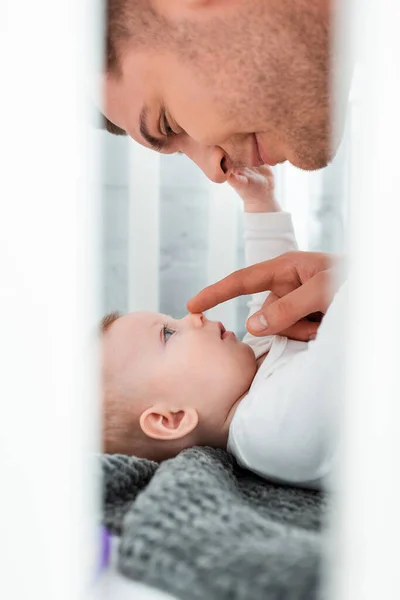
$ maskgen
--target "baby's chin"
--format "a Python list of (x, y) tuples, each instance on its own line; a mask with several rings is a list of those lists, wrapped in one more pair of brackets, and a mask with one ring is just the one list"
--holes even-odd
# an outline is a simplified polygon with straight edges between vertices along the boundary
[(247, 344), (243, 342), (239, 342), (241, 347), (241, 350), (238, 361), (245, 371), (249, 374), (249, 378), (250, 382), (254, 377), (257, 370), (257, 365), (256, 358), (254, 352), (251, 347)]
[(255, 354), (253, 350), (247, 343), (241, 341), (239, 342), (241, 346), (242, 348), (243, 346), (243, 353), (246, 354), (249, 359), (256, 364), (256, 359)]

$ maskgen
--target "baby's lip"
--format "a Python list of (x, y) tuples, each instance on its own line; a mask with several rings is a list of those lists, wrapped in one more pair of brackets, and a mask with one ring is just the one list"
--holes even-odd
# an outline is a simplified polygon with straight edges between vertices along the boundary
[(217, 323), (219, 329), (221, 340), (224, 340), (230, 338), (236, 338), (234, 332), (226, 330), (226, 329), (222, 323), (220, 322)]
[(230, 331), (225, 331), (222, 335), (222, 340), (224, 340), (230, 338), (235, 338), (236, 340), (236, 336), (234, 332)]
[(223, 324), (221, 323), (223, 322), (218, 322), (217, 324), (219, 328), (221, 340), (223, 335), (226, 331), (226, 330)]

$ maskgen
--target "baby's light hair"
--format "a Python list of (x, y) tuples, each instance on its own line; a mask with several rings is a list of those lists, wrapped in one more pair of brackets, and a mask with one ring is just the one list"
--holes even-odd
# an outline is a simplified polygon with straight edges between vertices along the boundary
[(115, 311), (108, 314), (102, 319), (100, 327), (102, 333), (106, 333), (107, 331), (116, 320), (122, 316), (119, 312)]
[[(167, 458), (174, 456), (186, 446), (182, 444), (182, 440), (155, 440), (150, 438), (143, 432), (139, 422), (141, 413), (143, 409), (143, 398), (138, 390), (129, 390), (123, 389), (113, 373), (108, 370), (103, 359), (102, 364), (102, 399), (103, 413), (102, 417), (103, 427), (103, 451), (110, 454), (122, 454), (150, 459), (158, 462)], [(100, 330), (102, 336), (106, 336), (112, 326), (123, 314), (117, 312), (113, 312), (106, 315), (101, 321)]]
[[(112, 374), (108, 372), (103, 363), (102, 375), (103, 419), (103, 448), (106, 453), (115, 454), (113, 453), (140, 456), (148, 456), (149, 439), (142, 432), (139, 422), (139, 415), (135, 408), (135, 398), (131, 396), (127, 397), (126, 392), (119, 387)], [(106, 334), (114, 323), (123, 315), (116, 311), (108, 314), (102, 319), (100, 326), (101, 334)]]

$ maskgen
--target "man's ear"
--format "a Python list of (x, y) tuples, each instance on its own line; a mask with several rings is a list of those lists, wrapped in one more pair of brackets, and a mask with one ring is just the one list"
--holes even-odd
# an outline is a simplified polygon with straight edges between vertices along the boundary
[(172, 410), (161, 405), (156, 405), (149, 408), (143, 412), (139, 420), (141, 428), (144, 434), (153, 439), (162, 440), (177, 440), (191, 433), (196, 427), (198, 423), (198, 414), (196, 410), (192, 408), (188, 408), (180, 410)]

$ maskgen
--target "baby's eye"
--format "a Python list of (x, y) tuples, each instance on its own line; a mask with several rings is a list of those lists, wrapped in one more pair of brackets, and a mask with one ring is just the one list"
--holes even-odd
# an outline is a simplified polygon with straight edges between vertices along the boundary
[(163, 333), (164, 341), (167, 342), (170, 337), (175, 333), (176, 333), (175, 330), (168, 328), (170, 327), (164, 326), (163, 329)]

